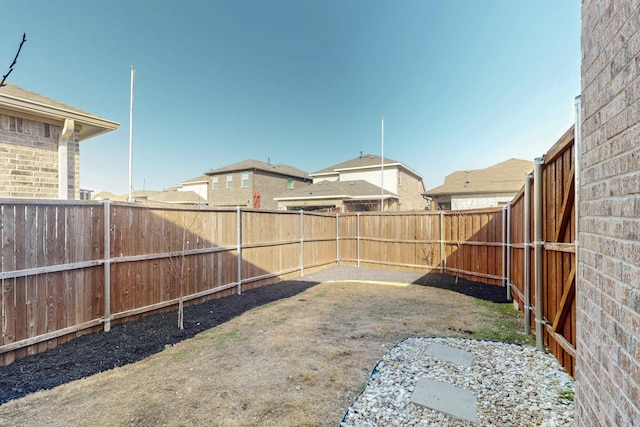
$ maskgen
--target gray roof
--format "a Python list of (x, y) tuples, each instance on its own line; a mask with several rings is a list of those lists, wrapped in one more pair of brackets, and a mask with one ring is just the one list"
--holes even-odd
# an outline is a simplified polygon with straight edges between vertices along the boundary
[[(381, 165), (381, 156), (369, 154), (363, 154), (362, 156), (328, 167), (310, 174), (311, 176), (316, 175), (333, 173), (340, 170), (361, 168)], [(402, 163), (385, 157), (384, 162), (385, 165), (401, 165), (405, 167)]]
[(524, 177), (526, 173), (530, 173), (533, 169), (534, 163), (530, 161), (513, 158), (484, 169), (463, 171), (457, 171), (447, 176), (443, 185), (428, 190), (424, 194), (430, 196), (458, 194), (501, 193), (516, 193), (521, 189), (524, 184)]
[(204, 174), (194, 178), (188, 179), (179, 183), (178, 185), (188, 184), (203, 183), (208, 183), (210, 178), (208, 175)]
[(206, 175), (212, 175), (224, 173), (239, 172), (250, 170), (259, 170), (286, 176), (306, 179), (310, 179), (309, 174), (299, 169), (287, 165), (266, 163), (251, 159), (247, 159), (240, 162), (205, 172)]
[(56, 121), (63, 121), (66, 119), (73, 119), (76, 123), (76, 128), (79, 128), (79, 138), (82, 140), (116, 129), (119, 125), (119, 123), (105, 119), (96, 115), (62, 103), (52, 99), (11, 84), (7, 84), (0, 88), (0, 107), (22, 112)]
[(148, 196), (148, 201), (151, 202), (171, 204), (203, 204), (207, 202), (196, 193), (192, 191), (165, 191), (156, 193)]
[[(275, 197), (274, 200), (284, 201), (289, 200), (318, 199), (360, 199), (364, 200), (381, 198), (381, 188), (364, 180), (344, 181), (329, 181), (325, 180), (303, 188), (287, 191), (286, 196)], [(385, 190), (384, 195), (392, 198), (398, 198), (396, 194)]]

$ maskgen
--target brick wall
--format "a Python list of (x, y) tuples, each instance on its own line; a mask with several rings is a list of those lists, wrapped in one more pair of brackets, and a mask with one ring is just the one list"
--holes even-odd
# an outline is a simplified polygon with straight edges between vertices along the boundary
[[(58, 140), (62, 127), (0, 113), (0, 197), (51, 198), (58, 198)], [(79, 146), (76, 134), (68, 143), (69, 169), (69, 198), (75, 199), (79, 198)]]
[[(226, 183), (227, 173), (217, 174), (218, 180), (218, 189), (214, 189), (210, 184), (210, 191), (209, 204), (213, 207), (236, 206), (249, 207), (253, 207), (253, 196), (254, 192), (260, 192), (260, 209), (278, 210), (277, 202), (273, 200), (274, 197), (286, 195), (287, 191), (288, 177), (279, 174), (275, 174), (260, 170), (249, 170), (249, 187), (242, 187), (242, 172), (231, 172), (233, 184), (233, 188), (227, 188)], [(295, 190), (308, 185), (303, 179), (293, 178), (293, 184)]]
[(638, 2), (605, 0), (584, 0), (582, 7), (582, 133), (580, 223), (577, 292), (576, 426), (623, 426), (640, 425), (640, 76), (640, 7)]

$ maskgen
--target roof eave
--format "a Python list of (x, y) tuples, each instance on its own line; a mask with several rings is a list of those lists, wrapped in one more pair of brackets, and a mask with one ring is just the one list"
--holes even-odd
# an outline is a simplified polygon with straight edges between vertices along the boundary
[(51, 119), (63, 121), (66, 119), (72, 119), (82, 127), (79, 136), (80, 140), (87, 139), (116, 129), (121, 125), (117, 122), (109, 120), (96, 116), (49, 105), (23, 99), (9, 95), (0, 94), (0, 106), (11, 109), (34, 115)]

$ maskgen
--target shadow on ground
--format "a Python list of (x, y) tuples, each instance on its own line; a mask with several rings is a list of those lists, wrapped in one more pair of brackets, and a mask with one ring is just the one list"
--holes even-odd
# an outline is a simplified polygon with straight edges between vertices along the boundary
[(492, 302), (507, 302), (505, 288), (462, 279), (443, 274), (426, 274), (341, 266), (335, 266), (310, 275), (250, 290), (244, 293), (185, 307), (184, 318), (184, 330), (177, 329), (177, 311), (152, 315), (130, 322), (114, 325), (109, 333), (101, 332), (87, 334), (60, 345), (53, 349), (18, 360), (7, 366), (0, 367), (0, 404), (22, 397), (39, 390), (51, 388), (110, 369), (139, 361), (170, 346), (232, 319), (255, 307), (300, 293), (313, 286), (326, 281), (377, 281), (409, 283), (449, 290)]
[(506, 288), (498, 285), (490, 285), (479, 282), (472, 281), (462, 278), (457, 279), (453, 276), (431, 273), (423, 276), (412, 282), (414, 284), (444, 289), (487, 301), (495, 303), (505, 303), (509, 302), (506, 297)]

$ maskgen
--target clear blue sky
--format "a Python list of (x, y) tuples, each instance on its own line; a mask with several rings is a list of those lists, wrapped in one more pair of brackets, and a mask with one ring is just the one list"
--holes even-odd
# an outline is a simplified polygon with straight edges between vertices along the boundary
[(133, 132), (133, 187), (159, 190), (214, 169), (249, 158), (291, 165), (310, 173), (366, 153), (381, 154), (381, 115), (385, 118), (384, 155), (403, 163), (422, 175), (427, 189), (441, 184), (446, 175), (457, 170), (483, 168), (513, 157), (531, 160), (545, 153), (574, 122), (574, 99), (580, 90), (580, 2), (576, 0), (457, 0), (379, 1), (375, 0), (201, 1), (79, 1), (24, 0), (3, 2), (0, 32), (0, 71), (4, 74), (25, 31), (28, 39), (9, 82), (119, 123), (119, 130), (81, 142), (81, 188), (127, 193), (128, 176), (130, 65), (136, 68)]

